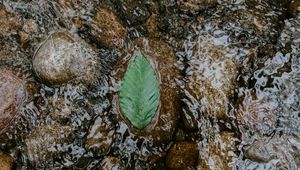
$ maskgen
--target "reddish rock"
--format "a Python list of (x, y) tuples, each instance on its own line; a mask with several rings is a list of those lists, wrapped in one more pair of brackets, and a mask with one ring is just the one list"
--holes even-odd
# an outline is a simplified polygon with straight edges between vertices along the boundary
[(166, 165), (168, 169), (173, 170), (181, 170), (185, 169), (190, 170), (196, 169), (197, 165), (198, 165), (199, 153), (199, 147), (197, 143), (195, 142), (177, 142), (179, 143), (175, 143), (173, 147), (169, 150), (166, 160)]
[(7, 147), (14, 145), (16, 141), (19, 141), (19, 138), (23, 138), (28, 131), (29, 127), (28, 122), (30, 121), (34, 121), (38, 118), (39, 114), (38, 110), (35, 106), (33, 101), (38, 98), (35, 94), (39, 93), (38, 92), (39, 86), (32, 80), (27, 77), (28, 75), (6, 68), (0, 68), (0, 95), (0, 113), (0, 143)]
[(0, 122), (0, 133), (2, 132), (5, 127), (9, 125), (9, 124), (17, 114), (19, 108), (22, 104), (23, 103), (26, 96), (25, 89), (23, 82), (23, 81), (12, 72), (8, 70), (0, 70)]

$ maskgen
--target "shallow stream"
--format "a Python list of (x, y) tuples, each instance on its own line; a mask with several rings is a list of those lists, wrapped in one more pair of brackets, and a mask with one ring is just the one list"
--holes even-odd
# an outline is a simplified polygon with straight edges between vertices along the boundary
[[(88, 169), (190, 169), (221, 170), (288, 169), (295, 170), (300, 169), (300, 0), (132, 0), (0, 0), (0, 169)], [(139, 50), (144, 60), (138, 61)], [(138, 112), (148, 114), (142, 119)], [(138, 62), (145, 62), (142, 67)]]

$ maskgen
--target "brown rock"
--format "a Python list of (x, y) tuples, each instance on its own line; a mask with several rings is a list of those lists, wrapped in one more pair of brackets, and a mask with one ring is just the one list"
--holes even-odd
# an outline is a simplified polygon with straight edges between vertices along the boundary
[(300, 14), (300, 0), (291, 0), (293, 1), (289, 4), (288, 9), (288, 11), (291, 15), (296, 16)]
[(238, 141), (234, 138), (233, 133), (227, 132), (222, 132), (220, 135), (210, 140), (206, 143), (207, 142), (202, 142), (201, 144), (203, 148), (203, 149), (200, 150), (200, 169), (213, 170), (231, 170), (234, 166), (235, 168), (235, 159), (237, 159), (237, 155), (235, 154), (236, 150), (236, 141)]
[(35, 165), (41, 164), (47, 161), (50, 161), (60, 154), (61, 154), (67, 151), (56, 149), (57, 146), (62, 146), (64, 143), (72, 141), (72, 135), (73, 131), (71, 127), (67, 126), (63, 126), (55, 125), (51, 126), (45, 125), (46, 126), (42, 126), (36, 127), (36, 128), (25, 140), (25, 153), (30, 161)]
[(8, 155), (7, 155), (0, 150), (0, 167), (1, 167), (0, 169), (3, 170), (12, 170), (13, 168), (14, 161), (13, 158)]
[(110, 150), (111, 145), (113, 141), (114, 129), (115, 126), (112, 123), (109, 119), (102, 117), (97, 117), (95, 120), (94, 124), (91, 127), (88, 134), (86, 143), (85, 144), (86, 148), (93, 150), (96, 152), (96, 155), (100, 155), (107, 154)]
[(150, 37), (157, 38), (159, 37), (159, 31), (157, 25), (157, 16), (154, 14), (153, 14), (147, 19), (146, 24), (148, 31)]
[(148, 10), (148, 6), (150, 2), (143, 1), (129, 0), (112, 0), (112, 1), (116, 7), (117, 8), (118, 14), (127, 24), (131, 25), (135, 25), (144, 23), (149, 16), (150, 16), (150, 12)]
[(119, 158), (108, 156), (110, 157), (107, 157), (102, 161), (100, 165), (99, 170), (114, 170), (112, 169), (120, 170), (125, 168), (124, 164), (123, 164)]
[(18, 33), (20, 37), (20, 45), (21, 43), (22, 47), (25, 47), (26, 41), (30, 40), (30, 39), (33, 35), (38, 33), (39, 29), (39, 27), (35, 20), (31, 19), (28, 19), (24, 20), (23, 30)]
[(65, 122), (69, 122), (68, 121), (71, 116), (71, 113), (75, 111), (74, 107), (72, 105), (72, 101), (69, 100), (64, 97), (59, 96), (58, 98), (54, 97), (48, 97), (49, 104), (48, 105), (48, 111), (49, 109), (51, 119), (55, 120), (56, 121), (61, 123)]
[[(151, 39), (146, 39), (140, 38), (133, 42), (147, 57), (150, 61), (155, 66), (159, 76), (160, 86), (160, 107), (156, 114), (151, 121), (148, 126), (140, 130), (133, 127), (127, 119), (123, 116), (118, 107), (118, 93), (113, 93), (113, 103), (116, 107), (114, 111), (117, 115), (120, 122), (127, 124), (130, 133), (134, 136), (136, 135), (140, 138), (145, 138), (150, 140), (157, 144), (168, 144), (172, 138), (172, 136), (175, 130), (178, 114), (180, 111), (180, 95), (179, 88), (176, 84), (176, 80), (179, 76), (179, 71), (176, 66), (177, 59), (174, 53), (170, 47), (166, 44), (160, 41), (155, 40)], [(129, 62), (132, 55), (127, 51), (123, 58), (119, 61), (115, 67), (114, 77), (117, 81), (121, 81), (126, 71)], [(116, 87), (117, 90), (120, 87)]]
[(276, 160), (274, 165), (276, 169), (297, 169), (300, 165), (300, 146), (300, 138), (297, 136), (292, 136), (286, 135), (280, 136), (276, 135), (272, 137), (265, 137), (249, 145), (244, 147), (245, 153), (245, 157), (250, 160), (262, 163), (267, 163), (271, 161), (272, 160)]
[(267, 99), (258, 99), (255, 93), (251, 93), (246, 95), (242, 103), (240, 104), (236, 115), (240, 131), (242, 134), (243, 138), (247, 138), (248, 135), (253, 137), (253, 134), (258, 134), (259, 136), (268, 135), (272, 133), (276, 128), (277, 121), (277, 117), (274, 112), (270, 107), (271, 107)]
[(112, 48), (113, 47), (120, 47), (123, 43), (127, 35), (127, 30), (128, 29), (123, 26), (118, 18), (112, 11), (105, 7), (101, 7), (97, 12), (95, 15), (94, 19), (94, 23), (92, 25), (92, 34), (98, 38), (101, 42), (103, 46)]
[(21, 21), (20, 17), (16, 14), (12, 12), (8, 11), (4, 5), (0, 4), (0, 26), (1, 24), (0, 30), (0, 34), (4, 35), (8, 35), (13, 33), (14, 34), (18, 32), (22, 27)]
[[(234, 56), (221, 45), (214, 45), (210, 40), (210, 36), (199, 36), (199, 42), (193, 47), (193, 54), (188, 62), (188, 67), (186, 71), (186, 82), (185, 86), (186, 90), (184, 92), (187, 98), (184, 101), (188, 107), (185, 113), (186, 120), (193, 119), (196, 120), (186, 121), (187, 122), (194, 122), (194, 127), (197, 127), (197, 122), (200, 121), (200, 113), (201, 113), (207, 116), (219, 119), (225, 119), (228, 112), (229, 99), (233, 96), (236, 81), (237, 73), (238, 75), (237, 65), (234, 60)], [(186, 126), (190, 126), (192, 124), (186, 124)]]
[(38, 78), (44, 83), (48, 85), (55, 86), (59, 86), (63, 84), (67, 83), (72, 80), (77, 80), (85, 84), (89, 84), (96, 77), (98, 64), (95, 51), (87, 44), (80, 39), (66, 32), (55, 32), (49, 36), (45, 42), (41, 45), (35, 54), (33, 60), (33, 64), (34, 70)]
[(23, 29), (26, 33), (31, 34), (37, 33), (39, 30), (39, 26), (36, 22), (35, 20), (31, 19), (27, 19), (24, 24)]
[[(226, 16), (224, 20), (229, 24), (235, 23), (235, 25), (244, 29), (253, 31), (256, 37), (261, 38), (263, 38), (264, 42), (266, 40), (273, 42), (276, 42), (280, 31), (278, 28), (281, 26), (282, 22), (282, 12), (275, 12), (274, 8), (276, 8), (267, 2), (266, 3), (259, 0), (255, 0), (253, 1), (246, 1), (244, 2), (245, 6), (245, 8), (229, 11), (231, 12), (226, 12)], [(241, 41), (248, 41), (253, 39), (251, 38), (247, 39)], [(272, 13), (272, 15), (264, 15), (267, 13)], [(250, 34), (247, 36), (251, 36)], [(267, 30), (269, 31), (264, 31)]]
[(166, 165), (168, 169), (173, 170), (184, 170), (182, 169), (191, 170), (196, 169), (198, 162), (197, 162), (199, 158), (199, 147), (197, 143), (195, 142), (177, 142), (179, 143), (175, 143), (173, 147), (169, 150), (166, 160)]
[(208, 8), (213, 7), (217, 5), (217, 0), (177, 0), (177, 3), (182, 10), (192, 12), (194, 12), (192, 13), (207, 9)]
[(300, 44), (298, 40), (298, 37), (300, 37), (300, 22), (299, 18), (292, 18), (288, 20), (285, 20), (285, 24), (278, 41), (282, 49), (282, 53), (284, 54), (288, 54), (289, 53), (293, 56), (295, 56), (299, 55), (299, 51), (297, 50)]

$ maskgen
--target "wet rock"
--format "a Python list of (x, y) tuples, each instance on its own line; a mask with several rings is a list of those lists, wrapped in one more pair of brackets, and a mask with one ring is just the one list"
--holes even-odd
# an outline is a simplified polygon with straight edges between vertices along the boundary
[(114, 170), (112, 169), (119, 170), (124, 169), (125, 167), (123, 163), (120, 159), (115, 157), (110, 156), (108, 157), (107, 157), (101, 162), (99, 170)]
[(114, 13), (114, 12), (110, 10), (106, 7), (101, 7), (96, 13), (94, 17), (94, 23), (92, 26), (92, 34), (99, 39), (103, 46), (112, 48), (115, 47), (119, 47), (123, 44), (128, 32), (126, 27), (124, 27), (119, 19)]
[(173, 170), (189, 169), (188, 170), (196, 169), (197, 165), (198, 165), (199, 153), (199, 147), (197, 143), (195, 142), (177, 142), (179, 143), (175, 143), (173, 147), (168, 151), (168, 154), (166, 160), (166, 165), (168, 169)]
[(95, 120), (94, 124), (91, 127), (88, 134), (87, 139), (85, 143), (86, 148), (95, 152), (97, 156), (101, 155), (106, 154), (110, 151), (110, 148), (113, 141), (114, 127), (114, 126), (111, 121), (107, 118), (101, 117), (97, 117)]
[(152, 14), (148, 19), (146, 22), (146, 26), (148, 31), (149, 37), (158, 38), (159, 36), (159, 31), (157, 25), (157, 16), (154, 14)]
[(229, 170), (235, 167), (235, 161), (238, 157), (235, 153), (237, 149), (236, 148), (236, 144), (237, 140), (238, 139), (234, 138), (234, 134), (230, 132), (223, 132), (219, 134), (221, 135), (220, 136), (216, 136), (210, 140), (206, 142), (201, 142), (200, 151), (200, 159), (199, 163), (200, 169), (215, 170)]
[(14, 161), (13, 158), (8, 155), (7, 155), (0, 150), (0, 164), (1, 170), (12, 170), (14, 165)]
[(50, 111), (49, 115), (51, 118), (52, 119), (62, 124), (66, 124), (65, 123), (70, 121), (71, 115), (73, 111), (74, 113), (75, 108), (73, 107), (72, 102), (64, 97), (59, 96), (59, 97), (56, 98), (56, 96), (54, 97), (50, 97), (50, 95), (47, 99), (49, 103), (48, 107), (49, 113)]
[(7, 10), (5, 6), (1, 4), (0, 5), (0, 23), (1, 27), (0, 30), (0, 34), (4, 35), (15, 34), (22, 28), (21, 24), (22, 25), (20, 17), (15, 13)]
[(194, 13), (198, 12), (202, 10), (204, 10), (208, 8), (213, 7), (217, 5), (217, 0), (177, 0), (177, 3), (182, 10), (185, 11), (191, 12)]
[(39, 30), (38, 24), (37, 24), (35, 20), (31, 19), (27, 19), (24, 24), (23, 29), (26, 33), (31, 34), (37, 33)]
[(244, 138), (249, 139), (254, 135), (252, 134), (257, 135), (261, 137), (264, 135), (270, 135), (276, 128), (277, 123), (277, 119), (278, 119), (271, 107), (270, 104), (267, 99), (263, 98), (264, 99), (258, 99), (256, 94), (252, 92), (252, 93), (246, 95), (242, 102), (239, 106), (236, 117), (237, 117), (238, 125), (240, 129), (240, 131), (244, 137), (241, 138), (246, 139)]
[(44, 125), (46, 126), (42, 126), (36, 127), (36, 128), (25, 140), (25, 153), (28, 159), (33, 165), (37, 166), (48, 161), (50, 161), (55, 158), (68, 151), (63, 149), (64, 145), (73, 140), (72, 134), (73, 132), (72, 128), (68, 126), (64, 126), (54, 125), (50, 126), (48, 125)]
[(39, 31), (39, 27), (35, 20), (31, 19), (27, 19), (23, 21), (25, 22), (24, 23), (22, 31), (19, 32), (20, 41), (20, 45), (21, 43), (22, 47), (24, 47), (26, 42), (32, 39), (32, 37), (38, 33)]
[(287, 8), (287, 7), (291, 2), (291, 0), (275, 0), (273, 1), (269, 1), (269, 3), (275, 6), (283, 8)]
[(294, 18), (287, 20), (286, 19), (284, 28), (278, 41), (277, 48), (278, 51), (264, 63), (264, 65), (260, 66), (254, 73), (255, 86), (254, 87), (258, 98), (263, 99), (267, 99), (272, 112), (277, 118), (276, 125), (276, 131), (285, 134), (290, 135), (294, 135), (298, 136), (300, 133), (299, 129), (300, 121), (299, 113), (300, 109), (299, 104), (299, 90), (298, 86), (299, 82), (297, 81), (299, 76), (299, 53), (300, 41), (299, 43), (300, 32), (298, 28), (300, 28), (300, 24), (299, 19)]
[(33, 60), (33, 67), (37, 77), (44, 83), (51, 86), (59, 86), (63, 84), (67, 83), (72, 80), (77, 80), (86, 84), (90, 84), (96, 77), (98, 64), (96, 54), (92, 48), (88, 45), (78, 38), (66, 32), (55, 32), (49, 36), (45, 42), (41, 45), (35, 54)]
[[(116, 90), (112, 94), (114, 109), (113, 111), (117, 116), (120, 128), (116, 131), (123, 134), (128, 131), (129, 135), (126, 140), (134, 141), (138, 140), (143, 143), (148, 143), (154, 146), (165, 146), (169, 144), (175, 131), (177, 121), (180, 110), (180, 97), (179, 88), (177, 87), (176, 80), (179, 76), (179, 71), (176, 66), (177, 59), (172, 49), (166, 44), (158, 40), (141, 38), (134, 41), (135, 47), (140, 49), (147, 57), (153, 65), (159, 76), (158, 78), (160, 83), (160, 107), (148, 125), (142, 129), (138, 129), (132, 126), (130, 122), (124, 117), (120, 111), (118, 101), (119, 96), (117, 92), (121, 81), (126, 71), (129, 62), (132, 56), (131, 49), (125, 52), (123, 58), (118, 61), (113, 74), (114, 76), (114, 86)], [(136, 150), (144, 153), (144, 156), (151, 155), (151, 148), (149, 149), (149, 153), (137, 148), (124, 147), (131, 150)], [(142, 148), (148, 145), (143, 144)]]
[[(85, 120), (88, 121), (91, 119), (89, 115), (94, 113), (93, 112), (89, 106), (88, 101), (84, 99), (81, 98), (84, 97), (80, 95), (79, 92), (85, 88), (82, 86), (77, 86), (79, 85), (75, 86), (68, 86), (52, 96), (47, 96), (47, 109), (45, 109), (49, 112), (48, 116), (54, 121), (58, 123), (66, 125), (67, 124), (71, 124), (74, 126), (80, 126)], [(85, 114), (86, 110), (90, 110), (89, 111), (91, 114)], [(80, 118), (79, 114), (80, 115), (84, 117), (85, 118)]]
[(27, 133), (28, 121), (35, 121), (39, 113), (32, 114), (32, 110), (38, 112), (35, 107), (32, 101), (35, 99), (35, 94), (37, 93), (38, 87), (32, 80), (27, 79), (27, 75), (21, 73), (7, 68), (0, 68), (0, 93), (2, 94), (0, 97), (0, 144), (1, 144), (7, 147), (14, 145), (16, 140), (21, 140), (22, 136)]
[(253, 161), (263, 163), (269, 163), (275, 167), (273, 168), (280, 169), (297, 169), (300, 165), (300, 156), (299, 152), (300, 148), (300, 140), (298, 136), (294, 136), (282, 135), (284, 136), (274, 135), (276, 136), (262, 138), (259, 140), (255, 142), (250, 145), (244, 147), (245, 153), (245, 157)]
[[(251, 34), (255, 33), (255, 39), (259, 39), (262, 37), (261, 41), (271, 42), (275, 43), (279, 35), (279, 29), (282, 24), (283, 12), (286, 8), (277, 8), (271, 5), (267, 2), (263, 2), (254, 0), (255, 1), (246, 1), (240, 5), (242, 5), (245, 7), (240, 9), (233, 8), (228, 10), (231, 12), (226, 11), (226, 16), (227, 16), (224, 20), (226, 23), (236, 27), (237, 26), (243, 29), (243, 31), (238, 38), (240, 39), (244, 36), (246, 36), (243, 41), (255, 41), (251, 38), (246, 38), (251, 36)], [(271, 15), (264, 15), (268, 13)], [(270, 31), (264, 31), (268, 29)], [(246, 32), (246, 35), (242, 35), (245, 34)]]
[(177, 9), (176, 3), (175, 1), (161, 0), (163, 1), (159, 1), (159, 11), (157, 15), (158, 15), (158, 20), (157, 22), (158, 28), (168, 35), (172, 36), (176, 38), (182, 38), (186, 36), (188, 26), (187, 24), (189, 21), (189, 19), (185, 18), (186, 19), (181, 18), (178, 14), (180, 13), (178, 7)]
[(113, 3), (117, 6), (117, 10), (120, 11), (120, 17), (130, 25), (134, 25), (144, 23), (146, 20), (150, 15), (150, 14), (146, 6), (148, 2), (145, 0), (138, 0), (140, 1), (132, 0), (113, 0)]
[[(216, 45), (210, 40), (209, 36), (200, 36), (196, 45), (192, 48), (193, 52), (188, 61), (188, 68), (186, 69), (185, 88), (184, 92), (187, 97), (184, 101), (187, 107), (184, 111), (185, 124), (188, 129), (196, 127), (201, 114), (218, 119), (226, 119), (229, 109), (229, 100), (233, 95), (236, 82), (236, 78), (238, 73), (237, 66), (233, 58), (234, 54), (222, 45)], [(192, 125), (195, 127), (188, 127)]]
[[(93, 13), (95, 9), (95, 7), (99, 7), (100, 2), (96, 0), (87, 1), (73, 0), (58, 0), (53, 3), (54, 2), (48, 2), (49, 6), (54, 5), (55, 7), (55, 12), (54, 17), (50, 18), (56, 18), (55, 22), (61, 26), (68, 29), (76, 32), (80, 32), (83, 31), (86, 20), (86, 18), (88, 14), (90, 18), (91, 13)], [(52, 10), (53, 9), (48, 9), (51, 10), (50, 12), (51, 14)], [(47, 10), (47, 7), (43, 7), (46, 8)]]
[(0, 70), (0, 93), (2, 94), (0, 97), (0, 132), (11, 122), (16, 115), (20, 106), (22, 105), (26, 96), (25, 89), (22, 80), (11, 72), (12, 71), (6, 70)]
[(278, 41), (278, 46), (279, 46), (282, 53), (286, 55), (290, 55), (295, 56), (299, 55), (299, 50), (296, 50), (299, 48), (300, 44), (298, 40), (298, 39), (300, 36), (300, 32), (299, 27), (300, 29), (300, 23), (299, 18), (293, 18), (288, 20), (287, 21), (286, 19), (284, 28), (282, 31)]
[(296, 16), (300, 14), (300, 1), (298, 0), (291, 0), (293, 1), (289, 4), (288, 8), (288, 12), (293, 16)]

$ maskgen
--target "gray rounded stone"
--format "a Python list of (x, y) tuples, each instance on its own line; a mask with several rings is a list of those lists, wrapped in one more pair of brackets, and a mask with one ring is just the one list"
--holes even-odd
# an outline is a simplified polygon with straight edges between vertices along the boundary
[(46, 41), (42, 44), (36, 52), (33, 59), (33, 67), (36, 74), (39, 79), (44, 83), (51, 86), (59, 86), (68, 82), (75, 79), (88, 84), (94, 77), (96, 73), (97, 62), (96, 55), (92, 48), (88, 46), (85, 42), (67, 32), (55, 32), (48, 37)]

